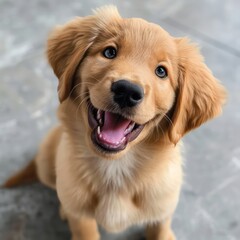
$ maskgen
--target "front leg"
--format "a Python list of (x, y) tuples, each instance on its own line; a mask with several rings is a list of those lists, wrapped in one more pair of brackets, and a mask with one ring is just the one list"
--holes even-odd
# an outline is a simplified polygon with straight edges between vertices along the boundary
[(92, 218), (89, 218), (83, 217), (79, 219), (76, 219), (72, 217), (67, 216), (67, 218), (70, 229), (72, 236), (72, 240), (99, 240), (100, 238), (97, 225), (96, 220)]
[(162, 222), (157, 223), (150, 225), (147, 226), (146, 233), (147, 240), (176, 240), (175, 236), (171, 228), (171, 218), (168, 218), (168, 219)]

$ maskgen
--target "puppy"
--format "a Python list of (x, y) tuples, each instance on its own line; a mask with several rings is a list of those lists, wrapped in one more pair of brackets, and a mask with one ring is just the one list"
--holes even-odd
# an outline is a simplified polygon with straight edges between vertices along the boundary
[(123, 19), (115, 7), (109, 6), (97, 10), (94, 15), (76, 19), (54, 30), (48, 40), (47, 55), (54, 72), (59, 80), (58, 92), (60, 103), (58, 110), (60, 125), (53, 129), (44, 140), (34, 161), (24, 170), (7, 182), (5, 186), (10, 187), (24, 181), (33, 180), (36, 176), (44, 184), (56, 190), (61, 204), (61, 214), (68, 220), (73, 240), (96, 240), (100, 238), (97, 228), (97, 223), (109, 231), (116, 232), (121, 231), (132, 225), (141, 224), (146, 225), (146, 239), (151, 240), (175, 240), (171, 227), (171, 219), (178, 202), (182, 181), (182, 162), (180, 152), (181, 145), (179, 141), (183, 135), (210, 119), (220, 114), (225, 98), (225, 89), (214, 77), (203, 61), (197, 47), (184, 38), (174, 38), (159, 26), (137, 18)]

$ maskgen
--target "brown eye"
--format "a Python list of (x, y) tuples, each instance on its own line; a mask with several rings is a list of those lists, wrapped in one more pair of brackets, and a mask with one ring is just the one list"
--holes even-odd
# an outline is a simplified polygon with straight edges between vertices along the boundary
[(114, 47), (110, 46), (111, 47), (107, 47), (103, 52), (103, 55), (105, 58), (112, 59), (116, 57), (117, 55), (117, 51)]
[(161, 78), (165, 78), (169, 75), (167, 75), (167, 71), (165, 67), (161, 66), (158, 66), (155, 71), (156, 75)]

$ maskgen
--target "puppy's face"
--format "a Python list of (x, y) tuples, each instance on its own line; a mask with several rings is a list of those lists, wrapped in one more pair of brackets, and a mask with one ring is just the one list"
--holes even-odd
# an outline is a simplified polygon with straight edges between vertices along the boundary
[(173, 39), (159, 27), (138, 19), (126, 19), (115, 27), (116, 33), (109, 37), (105, 30), (101, 33), (90, 48), (78, 72), (78, 78), (83, 83), (81, 93), (87, 96), (89, 126), (92, 130), (91, 139), (94, 148), (101, 153), (114, 155), (114, 154), (126, 151), (131, 141), (134, 144), (141, 140), (145, 135), (143, 129), (157, 120), (160, 121), (173, 105), (175, 96), (177, 68), (176, 63), (173, 58), (176, 54), (176, 48)]
[[(159, 133), (158, 129), (161, 128), (162, 134), (168, 134), (171, 142), (176, 143), (183, 134), (219, 113), (224, 97), (223, 90), (208, 70), (196, 48), (183, 40), (175, 39), (160, 27), (140, 19), (122, 19), (114, 9), (104, 8), (94, 16), (75, 20), (59, 30), (50, 38), (48, 52), (50, 62), (56, 74), (59, 78), (59, 97), (61, 102), (76, 106), (76, 111), (80, 108), (81, 121), (78, 122), (66, 107), (63, 111), (70, 115), (75, 127), (79, 124), (84, 125), (83, 130), (86, 136), (86, 140), (91, 149), (97, 154), (106, 158), (118, 158), (134, 145), (141, 141)], [(166, 119), (171, 124), (167, 125), (163, 123)], [(209, 110), (209, 103), (213, 105)], [(196, 89), (200, 87), (208, 89)], [(183, 92), (186, 96), (184, 100)]]

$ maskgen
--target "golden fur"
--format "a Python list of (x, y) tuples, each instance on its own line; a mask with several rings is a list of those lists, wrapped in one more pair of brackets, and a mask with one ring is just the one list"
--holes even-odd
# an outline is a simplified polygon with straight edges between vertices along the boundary
[[(77, 18), (63, 26), (56, 28), (49, 39), (47, 53), (50, 64), (59, 80), (58, 92), (60, 103), (58, 114), (61, 124), (50, 132), (41, 147), (36, 159), (38, 177), (43, 183), (52, 188), (56, 188), (62, 207), (61, 211), (63, 216), (67, 218), (72, 232), (72, 240), (95, 240), (99, 239), (96, 222), (108, 230), (113, 232), (120, 231), (134, 224), (143, 224), (147, 226), (146, 236), (148, 240), (171, 240), (175, 239), (174, 235), (171, 230), (171, 218), (178, 202), (182, 181), (182, 163), (180, 151), (181, 145), (179, 141), (183, 135), (221, 113), (221, 109), (225, 99), (225, 90), (215, 78), (204, 63), (197, 47), (184, 38), (174, 38), (156, 24), (149, 23), (141, 19), (121, 19), (115, 7), (105, 7), (96, 11), (93, 16)], [(114, 111), (139, 124), (145, 124), (144, 128), (136, 139), (128, 143), (124, 150), (114, 153), (110, 153), (100, 150), (91, 140), (91, 129), (88, 123), (89, 100), (95, 108), (107, 111)], [(119, 109), (112, 100), (111, 84), (120, 79), (126, 79), (141, 86), (144, 91), (144, 100), (131, 112)], [(119, 50), (116, 59), (107, 59), (103, 57), (102, 52), (107, 46), (113, 46)], [(168, 77), (164, 80), (156, 76), (155, 69), (161, 63), (168, 71)]]

